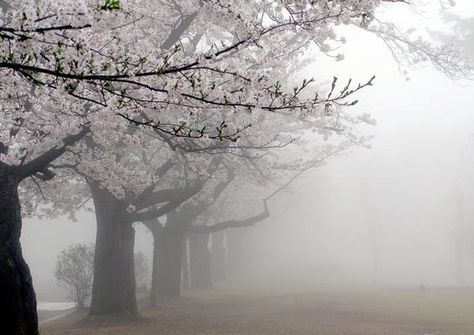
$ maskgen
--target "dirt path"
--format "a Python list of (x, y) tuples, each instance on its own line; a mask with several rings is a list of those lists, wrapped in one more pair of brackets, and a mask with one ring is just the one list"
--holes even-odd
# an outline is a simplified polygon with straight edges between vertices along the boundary
[(280, 334), (363, 335), (426, 335), (474, 335), (474, 290), (418, 292), (414, 290), (379, 290), (303, 289), (299, 291), (244, 289), (240, 287), (227, 288), (208, 291), (187, 292), (185, 297), (178, 300), (162, 302), (158, 309), (143, 308), (140, 312), (142, 320), (106, 319), (98, 319), (88, 323), (76, 322), (81, 316), (75, 315), (47, 325), (42, 331), (42, 335), (83, 335), (88, 334), (107, 335), (111, 334), (124, 335), (178, 334), (209, 335), (240, 334), (244, 335), (263, 334), (276, 335)]

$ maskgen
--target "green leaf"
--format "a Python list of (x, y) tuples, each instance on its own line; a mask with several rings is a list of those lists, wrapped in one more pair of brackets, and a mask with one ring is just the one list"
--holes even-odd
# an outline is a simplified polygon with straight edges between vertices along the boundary
[(120, 0), (106, 0), (104, 1), (98, 5), (98, 9), (101, 10), (111, 10), (109, 11), (116, 10), (120, 10), (121, 8), (121, 4)]

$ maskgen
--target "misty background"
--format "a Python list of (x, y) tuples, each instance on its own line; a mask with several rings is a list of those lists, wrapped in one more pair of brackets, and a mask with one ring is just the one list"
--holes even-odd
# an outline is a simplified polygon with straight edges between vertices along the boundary
[[(374, 135), (369, 148), (354, 148), (342, 155), (330, 158), (324, 166), (307, 172), (269, 203), (273, 216), (257, 226), (242, 230), (246, 244), (244, 268), (236, 277), (247, 280), (318, 282), (332, 282), (385, 285), (468, 286), (474, 284), (474, 209), (472, 205), (474, 198), (472, 168), (474, 164), (474, 85), (468, 82), (453, 82), (432, 68), (414, 69), (405, 75), (380, 40), (374, 44), (375, 36), (351, 31), (351, 38), (343, 50), (347, 57), (341, 62), (333, 62), (318, 58), (307, 70), (307, 76), (338, 76), (345, 79), (349, 72), (355, 81), (363, 81), (376, 73), (375, 86), (360, 93), (360, 102), (353, 110), (368, 112), (377, 119), (377, 124), (367, 129), (367, 135)], [(66, 217), (50, 220), (25, 219), (22, 237), (24, 256), (30, 265), (39, 301), (64, 301), (66, 293), (55, 283), (54, 270), (58, 253), (73, 243), (95, 243), (95, 221), (93, 213), (82, 212), (75, 222)], [(142, 225), (136, 224), (136, 250), (144, 253), (151, 263), (153, 238)], [(423, 25), (423, 20), (431, 20), (430, 13), (399, 12), (408, 25)], [(467, 17), (474, 17), (474, 3), (460, 0), (453, 13)]]

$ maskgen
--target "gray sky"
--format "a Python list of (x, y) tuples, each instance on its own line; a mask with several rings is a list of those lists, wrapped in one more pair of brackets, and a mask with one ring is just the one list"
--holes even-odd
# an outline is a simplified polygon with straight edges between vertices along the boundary
[[(290, 266), (296, 274), (323, 266), (338, 266), (344, 269), (348, 280), (365, 280), (396, 284), (452, 285), (456, 279), (456, 253), (461, 244), (463, 250), (466, 282), (474, 283), (474, 255), (470, 247), (474, 214), (469, 208), (474, 196), (472, 170), (474, 163), (474, 85), (469, 82), (453, 82), (429, 67), (408, 71), (408, 82), (382, 43), (366, 33), (351, 34), (343, 50), (347, 58), (341, 63), (330, 63), (320, 60), (312, 67), (316, 78), (319, 73), (334, 74), (341, 78), (351, 77), (362, 82), (374, 74), (378, 75), (374, 86), (360, 94), (360, 102), (353, 111), (369, 111), (377, 120), (377, 125), (367, 132), (375, 136), (371, 143), (372, 149), (355, 149), (349, 154), (329, 160), (327, 165), (310, 173), (293, 185), (290, 195), (281, 196), (273, 204), (274, 220), (266, 225), (254, 239), (255, 248), (249, 251), (254, 262), (254, 270), (263, 269), (268, 274), (266, 266), (273, 259), (280, 260), (271, 267), (276, 276), (288, 276)], [(402, 18), (407, 27), (433, 20), (433, 12), (425, 12), (422, 19), (414, 12), (402, 10), (390, 12), (390, 17)], [(474, 15), (474, 3), (470, 1), (458, 1), (459, 6), (455, 12), (467, 16)]]

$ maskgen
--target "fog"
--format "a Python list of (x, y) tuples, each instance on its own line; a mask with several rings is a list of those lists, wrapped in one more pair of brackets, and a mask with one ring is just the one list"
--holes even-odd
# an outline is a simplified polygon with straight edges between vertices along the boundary
[[(241, 252), (227, 271), (228, 282), (243, 286), (253, 283), (283, 287), (300, 287), (304, 285), (346, 287), (367, 287), (371, 289), (396, 289), (430, 290), (474, 287), (474, 182), (473, 168), (474, 164), (474, 84), (468, 80), (453, 80), (429, 65), (409, 69), (401, 68), (380, 38), (351, 27), (341, 27), (339, 31), (349, 37), (347, 43), (340, 47), (346, 58), (339, 62), (319, 56), (299, 74), (326, 80), (334, 75), (341, 79), (362, 82), (376, 74), (374, 85), (357, 94), (359, 103), (351, 108), (351, 113), (368, 112), (376, 121), (376, 125), (360, 127), (361, 132), (371, 139), (363, 146), (354, 146), (325, 160), (323, 165), (308, 170), (268, 201), (270, 217), (249, 227), (226, 229), (226, 248), (230, 249), (231, 239), (241, 241)], [(28, 217), (23, 219), (21, 242), (25, 259), (30, 267), (38, 302), (69, 302), (67, 291), (56, 281), (55, 271), (59, 254), (72, 244), (93, 245), (96, 241), (96, 217), (92, 211), (79, 210), (74, 220), (66, 216), (51, 218)], [(448, 25), (439, 18), (437, 9), (419, 11), (401, 8), (394, 10), (388, 8), (379, 15), (404, 17), (401, 24), (443, 32)], [(154, 236), (143, 224), (135, 222), (135, 252), (142, 252), (152, 270)], [(463, 0), (450, 13), (474, 20), (474, 3)], [(245, 209), (249, 213), (258, 213), (260, 204)], [(272, 191), (283, 182), (277, 181), (267, 188)], [(151, 285), (151, 272), (146, 275), (147, 286)], [(225, 289), (227, 285), (215, 282), (217, 289)], [(249, 187), (248, 197), (254, 193)], [(207, 246), (212, 249), (212, 240)]]
[[(248, 261), (253, 260), (252, 270), (263, 276), (271, 274), (272, 278), (311, 281), (323, 278), (351, 283), (398, 285), (470, 286), (474, 283), (473, 251), (471, 238), (474, 227), (472, 221), (473, 213), (471, 206), (473, 178), (470, 168), (474, 162), (474, 119), (472, 115), (472, 94), (474, 86), (468, 82), (453, 82), (429, 68), (411, 72), (408, 81), (381, 42), (379, 48), (368, 53), (357, 49), (357, 45), (368, 45), (365, 35), (358, 40), (351, 40), (346, 47), (352, 51), (343, 64), (342, 73), (349, 71), (363, 77), (369, 71), (377, 74), (376, 84), (356, 108), (369, 111), (377, 120), (377, 125), (367, 131), (375, 136), (370, 142), (370, 149), (358, 149), (339, 157), (331, 158), (325, 166), (310, 172), (292, 185), (291, 191), (278, 197), (273, 204), (275, 214), (270, 221), (258, 228), (258, 233), (251, 234)], [(331, 269), (331, 273), (324, 273), (326, 267)]]
[[(350, 72), (353, 78), (363, 78), (373, 74), (377, 75), (375, 86), (363, 93), (357, 109), (370, 112), (378, 123), (366, 131), (373, 136), (369, 149), (358, 148), (337, 157), (331, 157), (324, 166), (306, 173), (271, 203), (272, 217), (245, 232), (245, 265), (239, 276), (246, 279), (294, 281), (337, 280), (347, 283), (401, 285), (474, 285), (474, 250), (471, 239), (474, 228), (474, 213), (471, 208), (473, 178), (471, 168), (474, 163), (474, 118), (472, 114), (472, 94), (474, 87), (470, 82), (454, 82), (432, 68), (424, 68), (411, 71), (407, 80), (381, 41), (370, 41), (376, 38), (359, 33), (358, 37), (353, 37), (343, 49), (347, 59), (337, 64), (329, 62), (308, 67), (317, 74), (326, 66), (325, 72), (343, 75)], [(64, 299), (64, 292), (56, 285), (53, 273), (58, 253), (72, 243), (95, 243), (95, 226), (93, 213), (81, 213), (75, 223), (65, 217), (51, 220), (27, 219), (22, 237), (25, 255), (31, 266), (39, 299)], [(143, 227), (137, 226), (136, 249), (146, 253), (151, 260), (152, 238)], [(474, 10), (468, 2), (459, 2), (458, 13)], [(417, 23), (418, 13), (416, 18), (408, 16), (406, 24)], [(380, 45), (368, 52), (363, 45)]]

